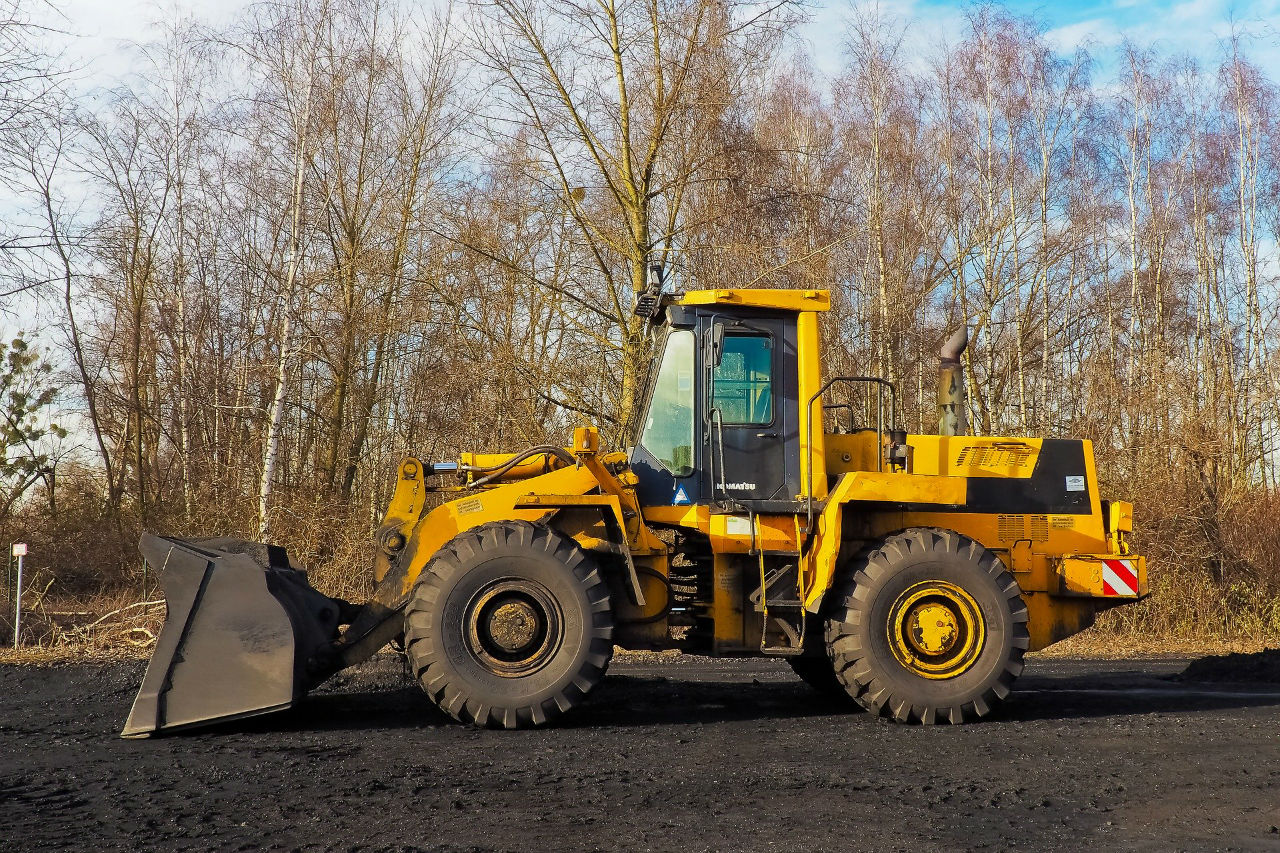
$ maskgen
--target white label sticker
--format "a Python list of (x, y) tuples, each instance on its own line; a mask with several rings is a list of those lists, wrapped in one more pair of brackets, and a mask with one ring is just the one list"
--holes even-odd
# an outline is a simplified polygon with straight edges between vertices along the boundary
[(1071, 492), (1078, 492), (1085, 491), (1086, 487), (1085, 476), (1074, 475), (1076, 476), (1065, 476), (1065, 483), (1066, 491)]
[(725, 521), (725, 529), (726, 535), (740, 535), (745, 536), (751, 534), (751, 524), (749, 518), (733, 517), (727, 517)]

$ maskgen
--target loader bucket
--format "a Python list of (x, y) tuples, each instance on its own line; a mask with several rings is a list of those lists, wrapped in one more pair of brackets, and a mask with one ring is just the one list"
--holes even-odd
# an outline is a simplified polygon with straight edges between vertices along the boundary
[(290, 707), (309, 689), (333, 671), (327, 660), (346, 603), (325, 596), (310, 587), (305, 573), (292, 566), (282, 548), (228, 538), (187, 540), (144, 534), (139, 547), (148, 564), (159, 572), (168, 613), (122, 736), (135, 737), (261, 714)]

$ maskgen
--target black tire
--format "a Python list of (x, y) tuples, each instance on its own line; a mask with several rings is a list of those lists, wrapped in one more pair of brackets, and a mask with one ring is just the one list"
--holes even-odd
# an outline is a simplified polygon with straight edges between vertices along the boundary
[(853, 704), (841, 681), (836, 676), (832, 662), (827, 652), (825, 640), (825, 620), (806, 614), (805, 647), (803, 654), (785, 658), (796, 675), (814, 690), (828, 700), (842, 704)]
[(1028, 646), (1027, 610), (1015, 580), (997, 556), (965, 536), (947, 530), (913, 529), (889, 537), (859, 554), (841, 584), (833, 589), (826, 630), (827, 646), (835, 675), (849, 695), (868, 710), (900, 722), (959, 723), (984, 717), (1009, 695), (1013, 682), (1023, 669), (1023, 657)]
[(544, 725), (582, 702), (603, 677), (612, 656), (613, 622), (608, 588), (594, 560), (571, 539), (549, 529), (522, 521), (489, 523), (459, 534), (437, 552), (415, 583), (405, 614), (406, 651), (413, 674), (433, 701), (453, 718), (473, 725), (513, 729)]
[(849, 702), (850, 698), (841, 681), (837, 678), (831, 661), (825, 654), (821, 657), (798, 656), (786, 658), (796, 675), (823, 697), (836, 702)]

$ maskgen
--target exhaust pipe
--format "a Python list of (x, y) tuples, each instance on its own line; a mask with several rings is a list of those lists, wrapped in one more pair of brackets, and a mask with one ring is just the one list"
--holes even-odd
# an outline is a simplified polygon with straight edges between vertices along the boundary
[(943, 345), (940, 352), (939, 377), (937, 399), (939, 418), (938, 433), (944, 436), (966, 435), (968, 431), (966, 397), (961, 356), (968, 344), (968, 332), (966, 324), (952, 334)]

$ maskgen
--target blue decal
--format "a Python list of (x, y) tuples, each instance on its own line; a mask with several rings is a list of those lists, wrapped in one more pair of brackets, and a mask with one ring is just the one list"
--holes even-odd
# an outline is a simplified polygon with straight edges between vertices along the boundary
[(672, 505), (687, 505), (690, 501), (682, 485), (678, 487), (673, 498)]

